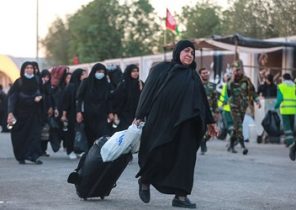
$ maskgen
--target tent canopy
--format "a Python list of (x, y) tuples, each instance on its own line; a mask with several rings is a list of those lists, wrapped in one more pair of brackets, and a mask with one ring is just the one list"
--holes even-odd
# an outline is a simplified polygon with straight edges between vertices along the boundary
[[(224, 50), (240, 52), (253, 53), (264, 53), (271, 52), (284, 49), (286, 47), (291, 47), (296, 48), (296, 42), (283, 42), (275, 41), (261, 40), (247, 37), (237, 34), (234, 35), (223, 37), (215, 35), (210, 39), (196, 39), (192, 40), (195, 46), (196, 50), (204, 49), (215, 50)], [(167, 50), (173, 49), (176, 43), (171, 43), (163, 47)]]

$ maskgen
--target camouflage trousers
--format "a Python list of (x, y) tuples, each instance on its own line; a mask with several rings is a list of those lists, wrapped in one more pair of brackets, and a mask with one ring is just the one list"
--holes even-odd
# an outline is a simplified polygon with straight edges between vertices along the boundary
[(231, 114), (233, 122), (233, 128), (230, 139), (230, 147), (233, 148), (234, 146), (236, 141), (240, 143), (242, 148), (245, 148), (244, 142), (243, 131), (243, 122), (246, 110), (246, 109), (231, 108)]

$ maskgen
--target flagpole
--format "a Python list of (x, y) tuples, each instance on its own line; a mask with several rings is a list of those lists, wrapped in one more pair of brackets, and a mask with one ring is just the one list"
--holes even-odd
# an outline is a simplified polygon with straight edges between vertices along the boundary
[(166, 61), (166, 42), (167, 36), (166, 38), (167, 32), (166, 27), (164, 30), (164, 48), (163, 46), (164, 52), (164, 61)]

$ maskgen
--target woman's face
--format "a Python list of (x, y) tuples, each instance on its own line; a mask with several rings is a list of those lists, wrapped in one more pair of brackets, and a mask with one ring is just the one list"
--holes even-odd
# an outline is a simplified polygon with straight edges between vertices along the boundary
[(25, 68), (24, 73), (31, 75), (34, 73), (34, 69), (33, 65), (27, 65)]
[(139, 70), (136, 68), (134, 68), (131, 72), (131, 78), (136, 79), (140, 78), (139, 77)]
[(65, 79), (66, 84), (70, 84), (69, 83), (71, 79), (71, 74), (68, 74)]
[(190, 48), (192, 47), (188, 47), (184, 49), (183, 49), (180, 54), (180, 60), (183, 65), (189, 65), (193, 62), (194, 56), (194, 49)]
[(80, 80), (85, 80), (83, 79), (87, 78), (87, 72), (86, 71), (82, 71), (82, 73), (80, 77)]

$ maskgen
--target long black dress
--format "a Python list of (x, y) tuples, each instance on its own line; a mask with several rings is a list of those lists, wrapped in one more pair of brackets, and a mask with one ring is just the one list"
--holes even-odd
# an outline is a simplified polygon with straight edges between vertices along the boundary
[(17, 121), (13, 127), (11, 131), (11, 137), (13, 149), (16, 160), (21, 161), (27, 160), (36, 161), (41, 154), (42, 154), (40, 140), (42, 120), (41, 119), (41, 114), (42, 102), (35, 102), (34, 98), (41, 95), (39, 88), (37, 79), (35, 77), (28, 79), (22, 75), (24, 70), (22, 67), (21, 72), (21, 77), (15, 81), (9, 92), (8, 101), (8, 113), (13, 113)]
[(111, 87), (106, 78), (106, 76), (101, 79), (96, 79), (95, 74), (97, 70), (106, 70), (105, 66), (99, 63), (92, 68), (92, 69), (87, 79), (83, 80), (80, 85), (77, 92), (76, 101), (76, 112), (82, 112), (83, 114), (86, 135), (88, 139), (89, 145), (90, 147), (95, 140), (101, 137), (106, 135), (110, 136), (111, 132), (109, 128), (107, 120), (108, 114), (112, 112), (112, 107), (111, 103), (110, 96)]
[(142, 182), (152, 184), (156, 189), (163, 193), (185, 195), (190, 194), (193, 186), (194, 170), (196, 159), (196, 153), (199, 147), (201, 139), (205, 132), (207, 124), (214, 122), (209, 107), (203, 86), (197, 73), (194, 69), (174, 62), (164, 62), (155, 66), (151, 71), (147, 79), (142, 93), (140, 99), (136, 114), (136, 119), (142, 119), (146, 118), (146, 123), (143, 129), (139, 154), (139, 160), (140, 170), (136, 176), (137, 177), (141, 176)]
[(133, 121), (135, 117), (135, 114), (140, 96), (143, 86), (144, 88), (144, 84), (141, 80), (132, 78), (131, 75), (132, 70), (136, 68), (138, 69), (139, 68), (135, 65), (132, 64), (126, 67), (123, 77), (123, 78), (116, 89), (112, 94), (112, 103), (114, 107), (114, 111), (118, 116), (120, 120), (120, 122), (117, 128), (117, 131), (124, 130), (128, 128), (129, 126)]
[(67, 112), (68, 127), (68, 131), (66, 133), (65, 138), (66, 144), (67, 154), (69, 154), (73, 151), (75, 135), (76, 114), (76, 96), (77, 90), (81, 82), (80, 78), (84, 70), (82, 69), (76, 69), (72, 74), (70, 82), (66, 87), (65, 90), (64, 98), (63, 99), (62, 110)]

